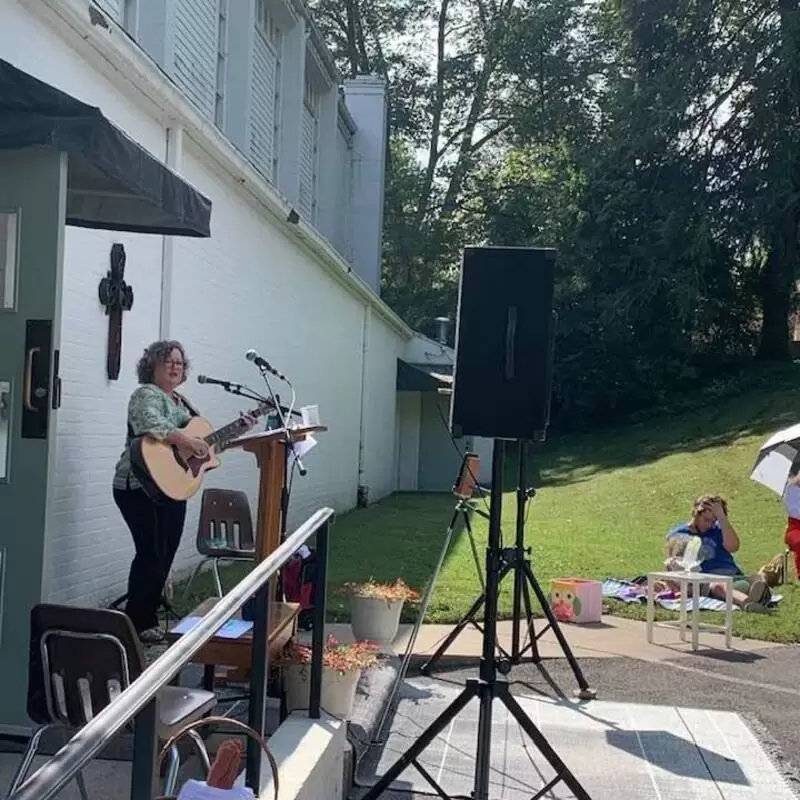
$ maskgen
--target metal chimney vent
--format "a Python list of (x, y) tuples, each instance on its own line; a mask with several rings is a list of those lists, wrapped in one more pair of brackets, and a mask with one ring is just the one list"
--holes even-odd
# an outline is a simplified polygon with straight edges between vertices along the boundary
[(449, 317), (438, 317), (434, 320), (436, 324), (436, 341), (443, 345), (447, 345), (450, 322)]

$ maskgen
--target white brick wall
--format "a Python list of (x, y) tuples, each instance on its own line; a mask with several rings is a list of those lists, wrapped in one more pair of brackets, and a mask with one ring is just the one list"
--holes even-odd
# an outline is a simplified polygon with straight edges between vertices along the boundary
[[(113, 469), (125, 442), (127, 399), (136, 385), (135, 365), (145, 346), (158, 335), (161, 276), (161, 238), (66, 228), (61, 353), (62, 407), (58, 415), (56, 455), (51, 509), (50, 574), (50, 597), (55, 601), (89, 601), (118, 590), (122, 593), (133, 549), (131, 539), (110, 494)], [(134, 307), (123, 315), (123, 348), (119, 381), (109, 382), (105, 373), (108, 320), (97, 298), (97, 285), (108, 269), (110, 248), (113, 242), (123, 242), (127, 256), (125, 277), (134, 289)]]
[[(257, 369), (244, 359), (244, 352), (252, 346), (294, 381), (298, 405), (317, 403), (328, 432), (318, 435), (319, 446), (305, 458), (308, 476), (294, 478), (290, 526), (325, 503), (342, 510), (355, 504), (358, 464), (360, 363), (363, 305), (344, 290), (315, 263), (236, 194), (234, 183), (204, 167), (195, 148), (188, 146), (184, 160), (184, 173), (189, 181), (213, 200), (212, 239), (176, 239), (171, 335), (187, 343), (195, 375), (201, 372), (247, 383), (257, 390), (263, 386)], [(210, 485), (243, 488), (255, 504), (257, 475), (253, 458), (247, 453), (227, 452), (224, 466), (209, 478)], [(188, 392), (207, 418), (221, 424), (234, 417), (243, 404), (240, 400), (215, 388), (190, 382)], [(181, 554), (186, 559), (194, 549), (187, 532), (196, 530), (197, 508), (191, 508)], [(290, 399), (285, 387), (275, 380), (273, 386), (284, 402)], [(205, 303), (207, 312), (197, 313)]]
[[(294, 379), (299, 404), (318, 403), (323, 422), (331, 427), (306, 459), (308, 477), (295, 477), (290, 527), (322, 504), (344, 509), (354, 506), (358, 479), (362, 335), (365, 304), (332, 277), (305, 248), (289, 238), (240, 188), (238, 180), (213, 170), (199, 148), (186, 137), (181, 173), (213, 202), (212, 239), (175, 239), (169, 336), (184, 341), (194, 368), (186, 392), (214, 424), (225, 424), (247, 405), (215, 388), (196, 384), (197, 373), (245, 381), (257, 388), (261, 377), (242, 355), (253, 346)], [(110, 494), (113, 469), (124, 442), (127, 401), (136, 384), (135, 365), (144, 347), (159, 336), (162, 269), (162, 238), (67, 228), (65, 247), (61, 365), (64, 399), (56, 420), (57, 450), (52, 493), (48, 572), (50, 600), (91, 604), (123, 592), (134, 547)], [(149, 101), (126, 83), (125, 92), (110, 83), (63, 40), (12, 0), (0, 0), (0, 52), (14, 64), (92, 104), (159, 158), (164, 158), (166, 135), (162, 122), (148, 114)], [(369, 364), (366, 478), (374, 498), (394, 489), (394, 419), (396, 355), (402, 350), (402, 337), (373, 312)], [(97, 285), (108, 269), (110, 246), (122, 241), (127, 251), (126, 278), (135, 289), (134, 309), (124, 314), (122, 371), (116, 383), (105, 378), (107, 319), (97, 297)], [(245, 489), (255, 505), (257, 475), (254, 461), (249, 454), (230, 452), (206, 484)], [(193, 558), (199, 496), (192, 501), (177, 565), (186, 567)]]

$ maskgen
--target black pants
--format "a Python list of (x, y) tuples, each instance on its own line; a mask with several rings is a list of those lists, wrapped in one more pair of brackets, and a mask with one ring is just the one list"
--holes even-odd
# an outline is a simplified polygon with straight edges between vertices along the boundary
[(186, 501), (174, 501), (164, 497), (154, 502), (142, 489), (124, 490), (113, 489), (114, 499), (132, 535), (136, 552), (130, 568), (126, 612), (139, 632), (158, 626), (157, 612), (167, 578), (180, 542), (186, 515)]

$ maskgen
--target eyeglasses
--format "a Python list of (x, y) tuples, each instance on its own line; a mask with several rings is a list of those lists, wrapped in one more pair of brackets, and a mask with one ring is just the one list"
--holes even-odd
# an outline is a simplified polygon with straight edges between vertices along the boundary
[(169, 367), (183, 367), (185, 363), (181, 360), (165, 360), (164, 364)]

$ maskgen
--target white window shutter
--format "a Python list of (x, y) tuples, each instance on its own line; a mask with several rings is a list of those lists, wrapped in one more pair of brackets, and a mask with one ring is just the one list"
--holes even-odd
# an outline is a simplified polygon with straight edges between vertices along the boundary
[(317, 144), (317, 120), (316, 116), (306, 103), (304, 103), (302, 117), (302, 136), (300, 152), (299, 177), (299, 204), (301, 214), (310, 222), (315, 222), (316, 200), (316, 166)]
[(175, 11), (173, 79), (205, 117), (213, 120), (215, 116), (217, 79), (218, 45), (217, 41), (219, 21), (218, 0), (176, 0)]
[(274, 112), (275, 104), (277, 68), (276, 57), (260, 30), (256, 29), (255, 34), (254, 55), (251, 79), (251, 102), (249, 126), (249, 152), (254, 165), (269, 181), (273, 180), (273, 159), (275, 140), (274, 134), (275, 128)]

